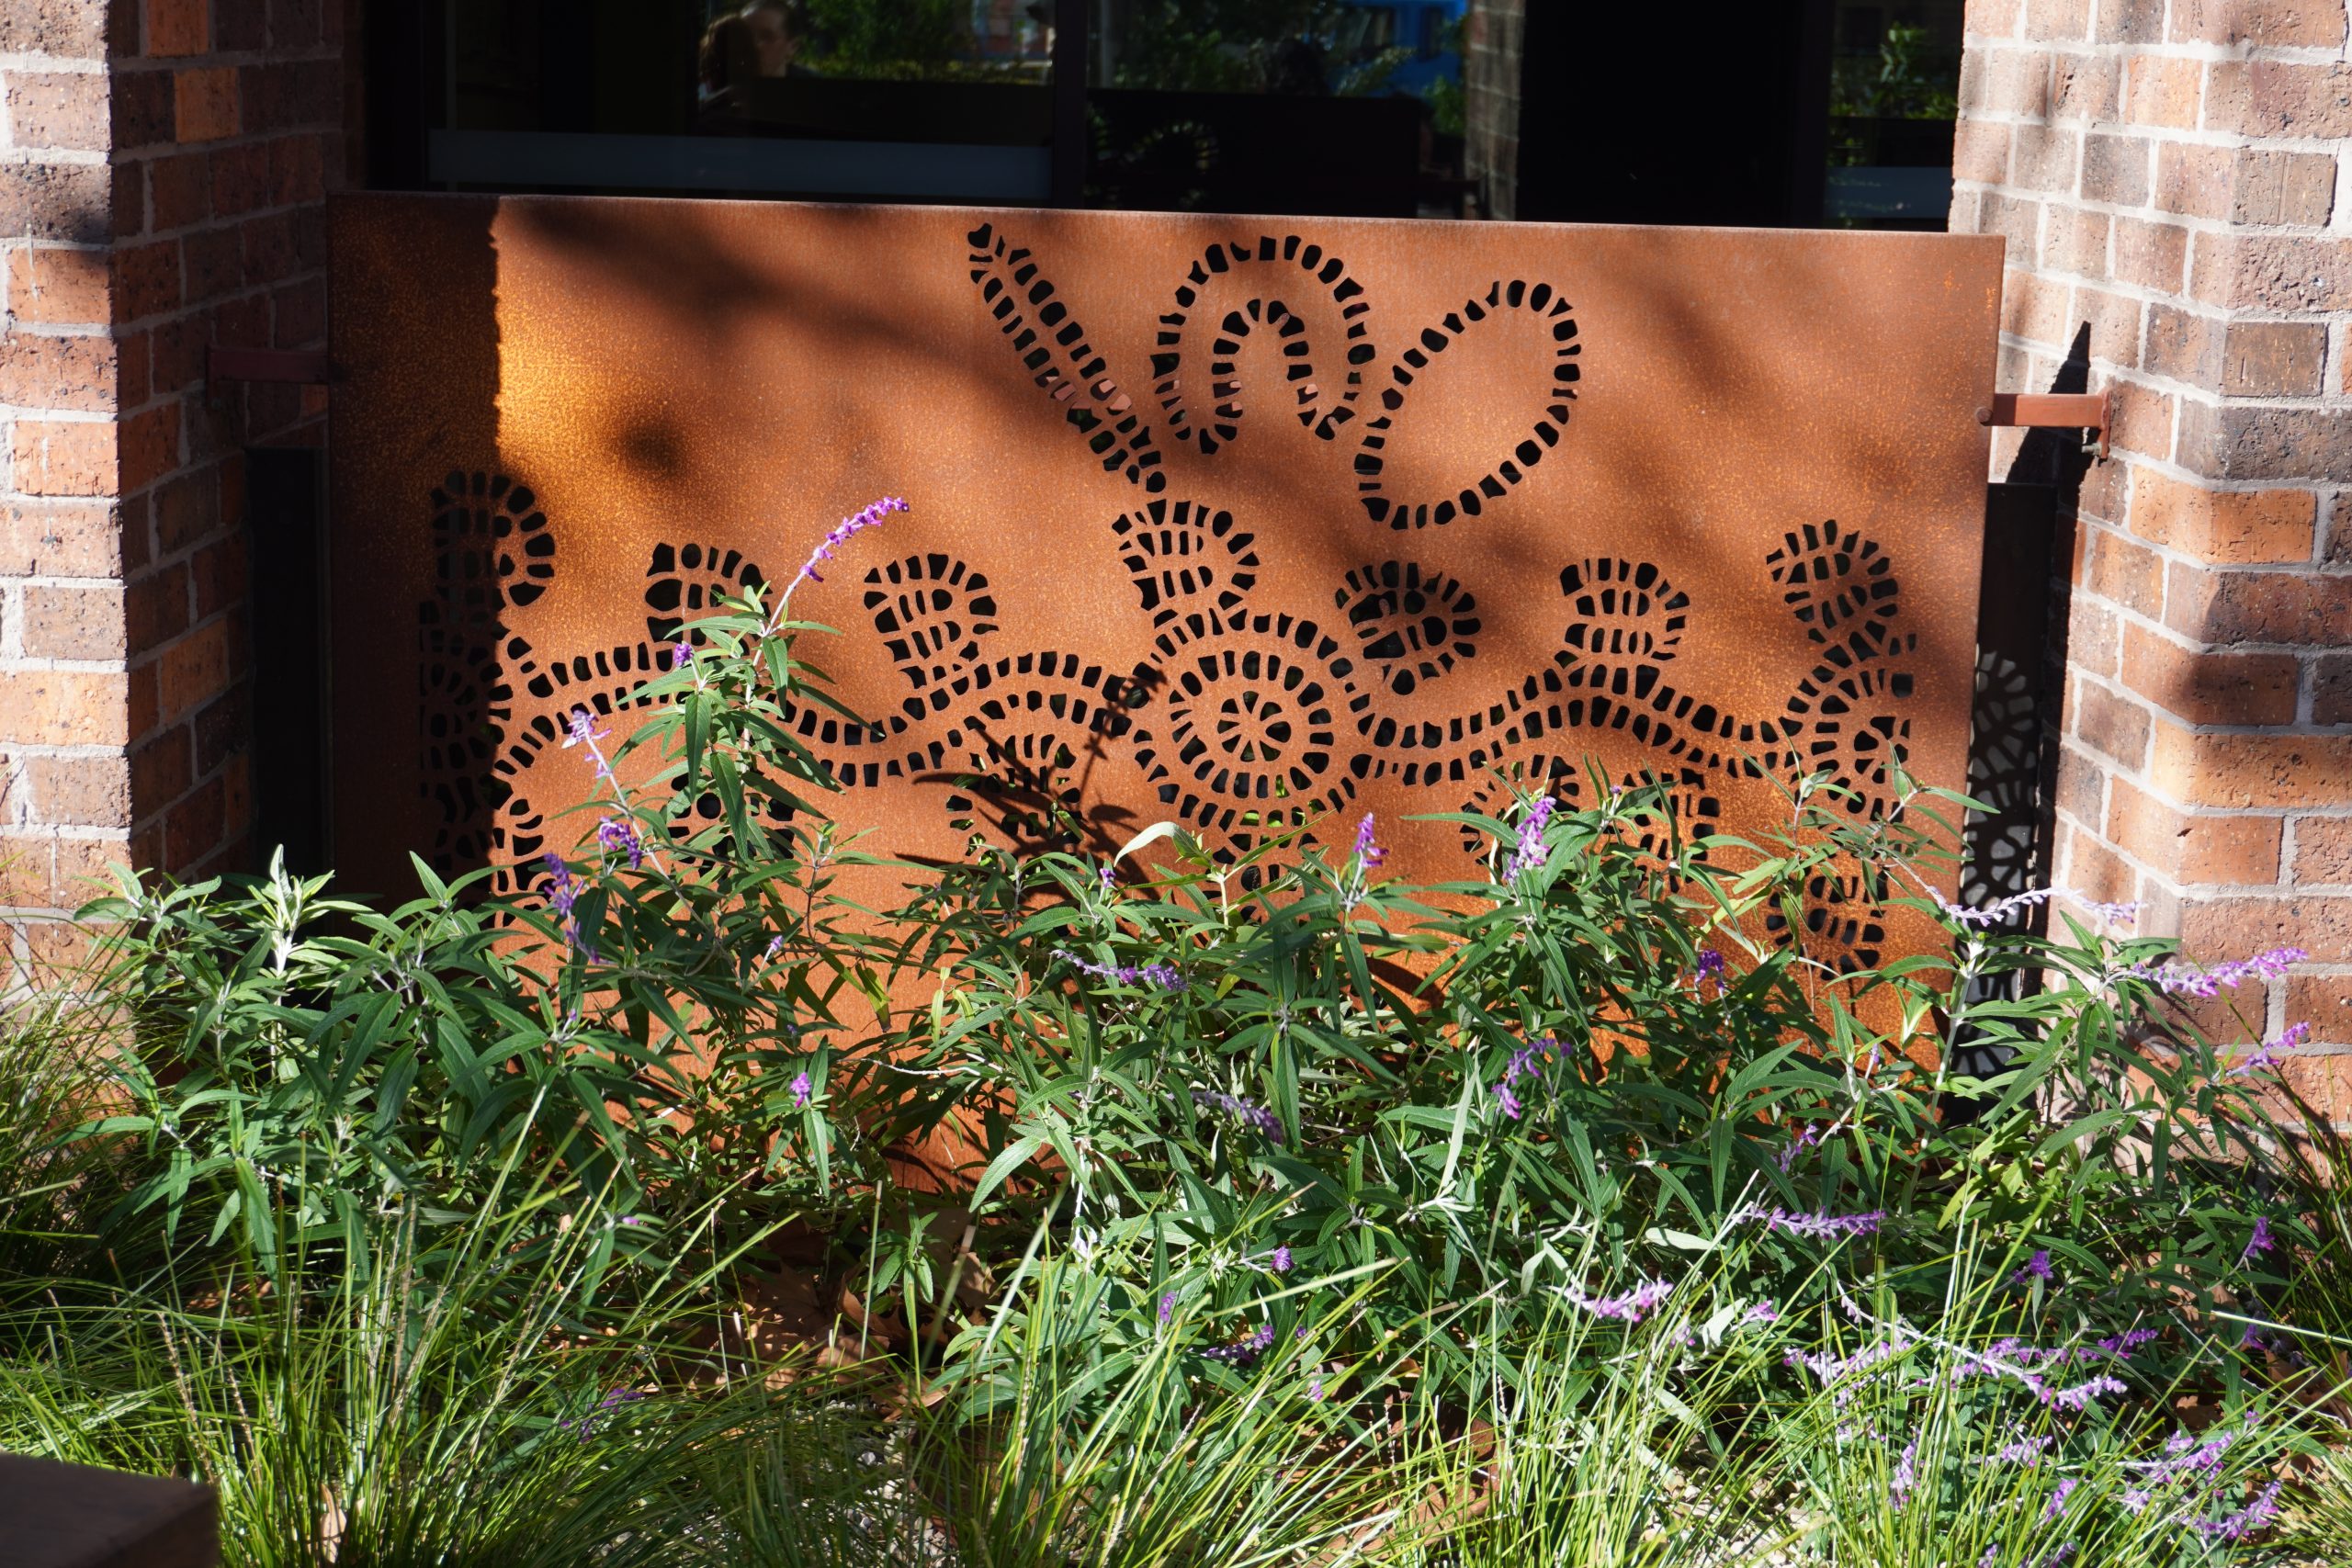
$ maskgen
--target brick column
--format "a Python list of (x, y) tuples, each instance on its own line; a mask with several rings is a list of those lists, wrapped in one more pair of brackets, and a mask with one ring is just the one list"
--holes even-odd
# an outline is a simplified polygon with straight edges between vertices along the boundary
[[(2143, 931), (2180, 936), (2196, 955), (2215, 958), (2284, 943), (2309, 948), (2313, 961), (2251, 1003), (2268, 1034), (2307, 1021), (2318, 1049), (2290, 1074), (2342, 1116), (2352, 1110), (2352, 1081), (2325, 1053), (2352, 1051), (2352, 402), (2345, 369), (2352, 292), (2352, 194), (2344, 190), (2352, 107), (2345, 0), (1970, 0), (1951, 228), (2004, 234), (2008, 242), (2000, 386), (2050, 389), (2075, 348), (2087, 348), (2089, 385), (2115, 393), (2114, 460), (2088, 469), (2079, 488), (2053, 878), (2101, 898), (2143, 900)], [(1996, 446), (1996, 476), (2007, 474), (2019, 445), (2013, 434)]]
[(249, 655), (242, 451), (247, 445), (318, 439), (324, 402), (290, 386), (206, 386), (208, 345), (320, 347), (325, 321), (323, 190), (343, 165), (343, 0), (7, 0), (0, 8), (0, 217), (6, 319), (0, 352), (0, 422), (6, 426), (6, 558), (0, 558), (1, 859), (18, 972), (70, 942), (52, 918), (90, 895), (84, 878), (111, 862), (196, 874), (250, 862)]
[(1519, 130), (1523, 54), (1524, 0), (1470, 0), (1464, 28), (1464, 144), (1465, 174), (1477, 188), (1481, 217), (1510, 220), (1516, 214)]

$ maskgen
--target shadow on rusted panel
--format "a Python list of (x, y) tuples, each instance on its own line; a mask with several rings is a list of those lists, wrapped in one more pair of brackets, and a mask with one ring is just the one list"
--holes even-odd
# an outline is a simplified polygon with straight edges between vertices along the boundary
[[(557, 744), (563, 713), (625, 703), (679, 621), (752, 577), (792, 571), (824, 528), (878, 492), (904, 494), (914, 510), (862, 536), (795, 608), (841, 629), (815, 656), (869, 728), (805, 713), (803, 733), (845, 784), (835, 815), (910, 859), (956, 855), (973, 832), (1021, 837), (1059, 799), (1099, 849), (1172, 816), (1231, 852), (1281, 823), (1342, 845), (1361, 812), (1379, 811), (1396, 874), (1435, 881), (1470, 874), (1480, 845), (1409, 814), (1497, 807), (1510, 785), (1584, 798), (1589, 756), (1616, 777), (1665, 776), (1691, 830), (1769, 831), (1786, 804), (1753, 773), (1834, 769), (1876, 809), (1897, 756), (1921, 779), (1958, 788), (1964, 777), (1999, 285), (1999, 241), (1970, 236), (1563, 227), (636, 200), (361, 196), (334, 209), (336, 773), (341, 864), (389, 890), (411, 845), (444, 865), (526, 862), (549, 844), (551, 813), (586, 795), (586, 763)], [(1816, 940), (1849, 964), (1905, 949), (1925, 933), (1825, 884)]]

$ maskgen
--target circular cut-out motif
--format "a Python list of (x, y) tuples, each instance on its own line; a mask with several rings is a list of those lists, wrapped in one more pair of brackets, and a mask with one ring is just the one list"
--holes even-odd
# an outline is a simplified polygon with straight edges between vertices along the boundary
[(1482, 630), (1474, 597), (1450, 576), (1424, 572), (1414, 563), (1391, 560), (1351, 570), (1335, 599), (1357, 641), (1358, 651), (1396, 695), (1409, 694), (1422, 682), (1435, 679), (1476, 654), (1476, 636)]

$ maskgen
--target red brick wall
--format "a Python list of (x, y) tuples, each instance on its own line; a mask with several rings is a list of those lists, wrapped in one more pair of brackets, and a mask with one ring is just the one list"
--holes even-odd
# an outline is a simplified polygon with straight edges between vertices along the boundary
[(251, 861), (250, 675), (243, 447), (318, 439), (324, 404), (314, 388), (206, 383), (208, 345), (322, 347), (326, 316), (322, 194), (344, 166), (344, 0), (0, 0), (0, 276), (5, 278), (5, 339), (0, 341), (0, 420), (9, 461), (0, 562), (1, 853), (17, 964), (40, 960), (63, 939), (39, 917), (66, 911), (90, 894), (83, 878), (110, 862), (197, 873)]
[[(2115, 460), (2091, 468), (2081, 486), (2058, 800), (2057, 880), (2104, 899), (2145, 901), (2142, 925), (2211, 958), (2289, 943), (2313, 955), (2266, 996), (2240, 994), (2267, 1034), (2308, 1021), (2316, 1048), (2290, 1075), (2352, 1111), (2352, 1077), (2327, 1056), (2352, 1050), (2352, 409), (2345, 367), (2352, 290), (2352, 194), (2344, 190), (2352, 101), (2345, 0), (1973, 0), (1968, 8), (1951, 227), (2008, 237), (2000, 385), (2046, 389), (2079, 332), (2087, 327), (2091, 386), (2113, 389)], [(2018, 444), (2013, 434), (1996, 448), (1996, 474), (2006, 472)]]

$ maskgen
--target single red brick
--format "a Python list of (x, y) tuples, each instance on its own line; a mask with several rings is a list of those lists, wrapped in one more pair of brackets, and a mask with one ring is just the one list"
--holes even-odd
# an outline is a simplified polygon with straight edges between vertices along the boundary
[(188, 712), (224, 691), (230, 677), (229, 622), (225, 617), (201, 625), (163, 650), (157, 665), (162, 715), (169, 718)]
[(270, 198), (273, 205), (290, 206), (319, 200), (324, 188), (322, 139), (315, 134), (298, 134), (279, 137), (267, 143), (270, 162)]
[(233, 534), (198, 550), (188, 564), (195, 594), (195, 615), (198, 619), (208, 618), (246, 600), (248, 581), (245, 544), (242, 534)]
[(2242, 149), (2236, 159), (2231, 216), (2238, 223), (2316, 227), (2325, 224), (2332, 211), (2336, 162), (2332, 155), (2278, 151)]
[(2086, 570), (2080, 579), (2091, 591), (2149, 619), (2159, 619), (2164, 613), (2165, 565), (2163, 558), (2124, 536), (2105, 530), (2093, 536), (2086, 530), (2086, 543), (2090, 547)]
[(191, 867), (220, 846), (226, 828), (224, 783), (217, 778), (201, 783), (187, 796), (168, 808), (164, 822), (164, 870)]
[(2352, 725), (2352, 653), (2324, 655), (2314, 662), (2312, 722), (2324, 726)]
[(127, 829), (131, 825), (128, 760), (119, 756), (37, 756), (27, 759), (25, 780), (29, 791), (32, 820), (42, 825), (96, 827)]
[(101, 73), (11, 72), (5, 77), (5, 100), (7, 121), (15, 147), (19, 150), (46, 149), (106, 152), (110, 145), (108, 76)]
[(2087, 198), (2124, 206), (2139, 206), (2148, 198), (2152, 142), (2140, 136), (2093, 133), (2085, 138), (2082, 152), (2082, 192)]
[(163, 57), (195, 55), (209, 52), (212, 47), (208, 0), (146, 0), (145, 52), (151, 56)]
[(166, 240), (122, 250), (114, 258), (113, 295), (119, 321), (133, 321), (175, 310), (182, 300), (180, 246), (175, 242)]
[(14, 425), (12, 470), (14, 489), (27, 495), (62, 496), (102, 496), (117, 494), (119, 472), (116, 426), (109, 420), (66, 423), (18, 418)]
[(2237, 150), (2225, 148), (2166, 141), (2157, 144), (2157, 171), (2153, 192), (2153, 204), (2164, 211), (2225, 220), (2234, 209)]
[(242, 242), (232, 227), (198, 230), (185, 235), (181, 243), (186, 277), (187, 298), (190, 304), (207, 302), (238, 291), (243, 286)]
[(118, 406), (118, 344), (109, 338), (93, 335), (58, 335), (21, 332), (0, 333), (0, 402), (33, 409), (106, 412)]
[(2167, 590), (2166, 623), (2184, 636), (2206, 644), (2258, 643), (2335, 646), (2352, 619), (2352, 577), (2288, 570), (2231, 571), (2174, 564)]
[(2177, 400), (2172, 394), (2132, 381), (2118, 379), (2109, 385), (2111, 423), (2109, 437), (2111, 449), (2126, 453), (2135, 453), (2161, 459), (2169, 457), (2173, 453)]
[(32, 658), (108, 661), (125, 657), (124, 592), (116, 584), (32, 584), (24, 588), (23, 647)]
[(2142, 303), (2134, 297), (2078, 284), (2073, 291), (2070, 314), (2077, 325), (2089, 327), (2088, 350), (2093, 358), (2126, 368), (2137, 368), (2141, 355)]
[(48, 670), (0, 671), (0, 740), (50, 746), (120, 746), (127, 740), (124, 697), (125, 677), (118, 672)]
[(137, 659), (164, 645), (184, 631), (189, 624), (189, 580), (187, 567), (174, 562), (137, 578), (124, 592), (125, 638), (129, 658)]
[(2352, 410), (2321, 406), (2228, 401), (2217, 404), (2191, 398), (2181, 405), (2175, 454), (2177, 464), (2190, 471), (2220, 479), (2290, 483), (2352, 480)]
[(2208, 128), (2254, 136), (2334, 139), (2352, 135), (2352, 64), (2339, 62), (2322, 64), (2260, 59), (2216, 62), (2209, 71), (2206, 98), (2206, 121)]
[(2197, 724), (2285, 726), (2296, 718), (2300, 664), (2292, 655), (2203, 652), (2184, 647), (2134, 625), (2124, 631), (2123, 682), (2128, 688), (2169, 713)]
[(2040, 40), (2079, 41), (2086, 39), (2091, 13), (2089, 0), (2026, 0), (2024, 31), (2027, 38)]
[(2123, 117), (2134, 122), (2191, 131), (2199, 125), (2204, 63), (2199, 60), (2147, 54), (2128, 57), (2124, 64), (2124, 81), (2120, 96)]
[(14, 250), (7, 256), (7, 310), (16, 320), (23, 323), (105, 325), (112, 320), (111, 288), (112, 266), (110, 254), (104, 250), (74, 250), (29, 245)]
[(186, 68), (175, 73), (175, 139), (183, 143), (195, 143), (235, 136), (241, 128), (238, 73), (233, 67)]
[(2220, 898), (2184, 904), (2181, 937), (2183, 949), (2208, 964), (2285, 946), (2303, 947), (2318, 963), (2343, 963), (2352, 958), (2352, 897), (2317, 896)]
[(153, 344), (151, 375), (153, 389), (163, 392), (178, 391), (205, 379), (207, 351), (209, 342), (209, 324), (204, 315), (181, 315), (158, 323), (151, 333)]
[(147, 164), (149, 198), (155, 231), (175, 231), (204, 220), (210, 214), (210, 182), (209, 156), (199, 152), (156, 158)]
[(0, 7), (0, 54), (45, 54), (65, 58), (99, 59), (107, 53), (109, 13), (106, 0), (14, 0)]
[(2258, 47), (2339, 47), (2346, 39), (2346, 12), (2343, 0), (2176, 0), (2172, 14), (2172, 37), (2175, 41), (2253, 45)]
[(1955, 133), (1954, 175), (1957, 180), (1999, 185), (2007, 180), (2011, 148), (2010, 128), (2005, 123), (1964, 117), (1957, 122)]
[(270, 153), (267, 142), (243, 142), (216, 150), (209, 154), (211, 183), (211, 207), (215, 214), (225, 217), (253, 210), (267, 204), (271, 194)]
[[(2285, 1012), (2288, 1024), (2303, 1023), (2310, 1025), (2310, 1045), (2352, 1045), (2352, 974), (2304, 974), (2289, 975), (2285, 986)], [(2352, 1057), (2341, 1055), (2323, 1059), (2339, 1074), (2352, 1067)]]
[(246, 220), (239, 228), (243, 249), (243, 279), (248, 288), (264, 287), (283, 281), (297, 270), (298, 264), (290, 213), (266, 213)]
[(2139, 768), (2145, 759), (2150, 734), (2150, 717), (2145, 708), (2115, 694), (2099, 682), (2079, 679), (2075, 685), (2075, 698), (2067, 716), (2067, 729), (2096, 750), (2129, 768)]
[(110, 74), (110, 141), (113, 151), (119, 152), (172, 143), (176, 121), (175, 85), (171, 71), (126, 69), (119, 62)]
[(2316, 517), (2316, 492), (2301, 490), (2213, 491), (2140, 465), (2132, 469), (2131, 512), (2132, 532), (2153, 542), (2221, 564), (2260, 564), (2306, 561), (2311, 558)]
[(149, 818), (187, 790), (194, 779), (191, 764), (191, 736), (187, 725), (176, 725), (148, 739), (130, 753), (129, 763), (130, 794), (139, 818)]
[(2148, 778), (2156, 793), (2187, 805), (2247, 809), (2335, 808), (2352, 804), (2352, 737), (2237, 732), (2198, 732), (2161, 720), (2155, 722)]
[(119, 467), (119, 475), (123, 493), (131, 493), (153, 482), (178, 466), (181, 460), (181, 412), (176, 402), (160, 405), (127, 418), (120, 422)]
[(0, 573), (14, 576), (112, 577), (122, 569), (121, 523), (119, 510), (109, 503), (87, 502), (14, 501), (0, 502)]
[(2081, 150), (2079, 133), (2072, 130), (2025, 123), (2012, 127), (2013, 165), (2010, 183), (2024, 189), (2069, 194), (2075, 187)]
[(2222, 345), (2220, 388), (2226, 394), (2254, 396), (2301, 396), (2319, 393), (2329, 329), (2322, 322), (2283, 322), (2235, 321), (2227, 327)]
[(2258, 886), (2277, 883), (2283, 833), (2280, 818), (2186, 813), (2120, 778), (2115, 781), (2106, 825), (2107, 835), (2123, 850), (2171, 880), (2192, 885)]

